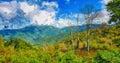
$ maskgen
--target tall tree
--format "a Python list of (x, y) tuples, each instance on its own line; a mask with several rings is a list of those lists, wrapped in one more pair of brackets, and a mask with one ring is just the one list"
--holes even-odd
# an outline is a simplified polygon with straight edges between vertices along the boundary
[(96, 18), (98, 17), (99, 13), (98, 9), (97, 9), (92, 5), (86, 5), (85, 7), (81, 9), (81, 13), (85, 16), (84, 17), (86, 23), (87, 37), (87, 42), (86, 40), (87, 44), (87, 48), (88, 52), (90, 48), (90, 35), (91, 31), (90, 30), (92, 26), (93, 22), (95, 19)]
[(110, 13), (111, 18), (109, 22), (109, 23), (113, 22), (117, 24), (120, 23), (120, 0), (114, 0), (110, 2), (107, 4), (107, 9)]
[(79, 49), (79, 14), (76, 15), (76, 22), (77, 22), (76, 26), (77, 24), (76, 29), (77, 38), (76, 45), (77, 45), (76, 48)]

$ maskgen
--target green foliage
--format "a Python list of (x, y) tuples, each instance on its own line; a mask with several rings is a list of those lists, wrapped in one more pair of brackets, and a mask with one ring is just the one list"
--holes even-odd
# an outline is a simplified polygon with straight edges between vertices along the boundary
[(116, 43), (117, 47), (120, 47), (120, 37), (114, 37), (113, 40), (114, 43)]
[(38, 57), (34, 56), (34, 53), (31, 57), (30, 55), (29, 57), (23, 54), (11, 54), (13, 55), (2, 56), (0, 60), (0, 62), (5, 63), (41, 63), (38, 59)]
[(16, 48), (16, 50), (23, 49), (31, 49), (33, 47), (23, 39), (10, 39), (12, 40), (8, 40), (5, 44), (6, 48), (8, 46), (13, 46), (15, 50)]
[(49, 54), (45, 52), (41, 52), (38, 56), (39, 56), (39, 59), (40, 63), (51, 63), (51, 59), (52, 59), (50, 55), (51, 54)]
[(111, 22), (113, 22), (120, 23), (120, 17), (119, 19), (120, 15), (120, 8), (119, 10), (120, 6), (120, 0), (115, 0), (111, 1), (111, 2), (107, 4), (107, 8), (109, 12), (110, 11), (112, 16), (110, 17), (112, 17), (110, 21)]
[(99, 53), (94, 57), (94, 59), (93, 63), (120, 63), (120, 56), (119, 52), (113, 52), (101, 50), (97, 52)]
[[(4, 42), (6, 43), (2, 45), (6, 47), (1, 48), (0, 51), (0, 63), (120, 63), (120, 48), (119, 50), (120, 42), (120, 32), (118, 32), (120, 29), (117, 29), (115, 28), (119, 26), (112, 26), (110, 27), (102, 27), (98, 29), (91, 29), (91, 33), (92, 31), (90, 38), (91, 43), (90, 44), (90, 49), (89, 53), (87, 52), (86, 47), (86, 31), (84, 32), (80, 32), (77, 37), (77, 34), (73, 34), (72, 36), (73, 44), (70, 43), (71, 38), (69, 37), (67, 37), (57, 43), (56, 43), (52, 45), (47, 45), (47, 44), (44, 46), (43, 47), (33, 46), (23, 39), (11, 39), (7, 41), (3, 41), (1, 36), (0, 39), (0, 43), (4, 43)], [(75, 49), (77, 40), (79, 35), (79, 49)], [(45, 39), (48, 41), (50, 40)], [(61, 37), (63, 36), (61, 35), (60, 35)]]
[(82, 59), (77, 57), (73, 51), (69, 51), (69, 52), (64, 53), (58, 52), (57, 54), (59, 55), (56, 57), (56, 61), (58, 61), (55, 63), (83, 63), (83, 60)]

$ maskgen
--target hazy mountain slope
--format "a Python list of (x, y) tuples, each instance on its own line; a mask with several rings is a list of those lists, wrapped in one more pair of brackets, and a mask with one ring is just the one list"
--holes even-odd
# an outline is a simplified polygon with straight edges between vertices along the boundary
[[(49, 43), (52, 43), (57, 42), (62, 39), (68, 36), (69, 36), (70, 30), (70, 28), (72, 28), (72, 32), (75, 33), (77, 29), (76, 30), (77, 26), (74, 26), (62, 28), (58, 28), (51, 26), (36, 26), (30, 25), (32, 26), (28, 26), (24, 28), (18, 29), (8, 29), (0, 30), (0, 34), (2, 35), (4, 40), (7, 40), (13, 38), (22, 38), (28, 41), (29, 42), (31, 42), (36, 43), (37, 41), (37, 43), (40, 42), (47, 43), (45, 42)], [(86, 29), (85, 26), (85, 25), (77, 27), (79, 28), (79, 31), (84, 31)], [(100, 27), (100, 25), (94, 25), (96, 24), (92, 25), (95, 26), (92, 28)]]

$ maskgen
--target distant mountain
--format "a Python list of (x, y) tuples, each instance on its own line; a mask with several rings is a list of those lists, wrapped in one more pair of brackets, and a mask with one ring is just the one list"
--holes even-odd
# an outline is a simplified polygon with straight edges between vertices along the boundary
[[(64, 38), (69, 36), (70, 28), (71, 28), (73, 33), (75, 33), (77, 29), (76, 30), (77, 26), (74, 26), (62, 28), (58, 28), (51, 26), (39, 26), (35, 25), (37, 26), (32, 25), (30, 26), (28, 26), (24, 28), (18, 29), (6, 29), (0, 30), (0, 34), (2, 35), (4, 40), (8, 40), (14, 38), (22, 38), (28, 41), (28, 42), (37, 43), (37, 44), (40, 43), (53, 43), (58, 41)], [(84, 31), (86, 29), (85, 26), (85, 25), (77, 27), (79, 28), (79, 31)], [(102, 25), (95, 25), (94, 23), (93, 28), (99, 27)]]

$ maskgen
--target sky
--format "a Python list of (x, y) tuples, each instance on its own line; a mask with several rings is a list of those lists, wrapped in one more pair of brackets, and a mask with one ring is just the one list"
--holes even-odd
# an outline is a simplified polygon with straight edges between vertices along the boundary
[[(85, 21), (81, 19), (83, 18), (84, 18), (82, 13), (80, 12), (80, 8), (81, 9), (87, 5), (91, 5), (95, 7), (95, 8), (99, 10), (98, 11), (103, 13), (103, 16), (100, 18), (95, 19), (94, 22), (95, 23), (100, 24), (98, 23), (109, 22), (107, 21), (111, 18), (108, 16), (109, 12), (107, 12), (106, 8), (106, 4), (112, 0), (0, 0), (0, 29), (2, 29), (6, 27), (11, 29), (15, 29), (22, 28), (26, 26), (33, 25), (47, 25), (54, 26), (60, 28), (64, 27), (69, 26), (69, 22), (72, 25), (76, 25), (76, 22), (75, 17), (77, 13), (78, 15), (79, 13), (81, 21), (80, 19), (79, 25), (81, 25), (85, 24)], [(69, 15), (69, 19), (68, 17)]]

